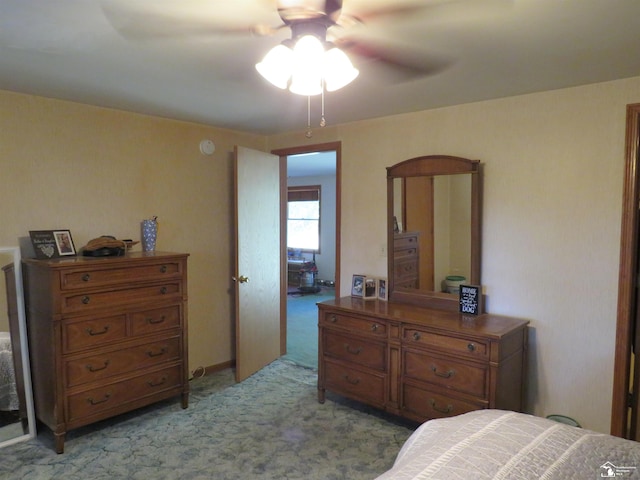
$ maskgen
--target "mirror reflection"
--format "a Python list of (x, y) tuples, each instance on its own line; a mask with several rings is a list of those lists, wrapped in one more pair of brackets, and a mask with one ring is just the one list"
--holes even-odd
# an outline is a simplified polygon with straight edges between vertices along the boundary
[[(424, 176), (394, 179), (394, 215), (398, 226), (393, 244), (399, 247), (399, 243), (414, 243), (417, 264), (412, 272), (411, 281), (406, 278), (395, 286), (399, 287), (456, 293), (457, 283), (468, 281), (471, 277), (471, 174)], [(399, 271), (406, 270), (408, 265), (397, 265)]]
[(22, 290), (18, 247), (14, 248), (0, 248), (0, 265), (3, 271), (0, 280), (0, 446), (8, 445), (35, 435), (29, 419), (33, 417), (33, 406), (31, 396), (28, 356), (26, 349), (26, 341), (24, 324), (24, 305), (22, 299)]

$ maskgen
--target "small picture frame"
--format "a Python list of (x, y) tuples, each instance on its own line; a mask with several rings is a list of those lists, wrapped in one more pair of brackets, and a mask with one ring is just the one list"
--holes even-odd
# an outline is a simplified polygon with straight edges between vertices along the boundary
[(365, 282), (365, 276), (356, 274), (352, 276), (351, 296), (358, 297), (362, 298), (364, 294)]
[(30, 238), (37, 258), (42, 259), (46, 259), (57, 258), (63, 256), (71, 256), (76, 255), (75, 247), (69, 230), (41, 230), (37, 231), (29, 231)]
[(377, 278), (373, 277), (365, 277), (364, 284), (363, 299), (367, 300), (376, 299), (377, 297)]
[(68, 230), (59, 230), (53, 232), (56, 244), (57, 249), (59, 256), (72, 256), (77, 254), (75, 248), (70, 231)]
[(479, 315), (482, 311), (482, 289), (480, 285), (467, 285), (461, 284), (459, 292), (459, 312), (466, 315)]
[(383, 301), (387, 301), (387, 279), (385, 278), (377, 278), (377, 296), (379, 300)]

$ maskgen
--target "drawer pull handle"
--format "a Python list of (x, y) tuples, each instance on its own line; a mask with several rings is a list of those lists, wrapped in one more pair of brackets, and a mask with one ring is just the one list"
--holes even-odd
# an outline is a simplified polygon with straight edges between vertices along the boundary
[(109, 329), (109, 325), (105, 325), (103, 329), (99, 331), (94, 331), (93, 328), (87, 328), (86, 331), (90, 336), (97, 336), (102, 335), (107, 333)]
[(162, 273), (166, 273), (167, 271), (168, 270), (166, 265), (162, 265), (160, 268), (160, 272)]
[(166, 318), (164, 315), (157, 319), (152, 318), (154, 317), (148, 318), (147, 319), (147, 323), (152, 324), (160, 324), (164, 322)]
[(160, 293), (163, 295), (167, 293), (167, 288), (168, 287), (164, 286), (162, 288), (161, 286)]
[(82, 299), (82, 303), (85, 304), (85, 305), (90, 303), (90, 297), (88, 296), (84, 296)]
[(343, 378), (349, 383), (353, 385), (355, 385), (359, 384), (360, 380), (359, 378), (353, 379), (350, 378), (349, 375), (344, 375)]
[(446, 408), (442, 408), (437, 406), (435, 399), (431, 399), (430, 402), (432, 408), (437, 411), (444, 414), (448, 414), (452, 412), (453, 408), (452, 404), (448, 404)]
[(110, 399), (111, 395), (110, 393), (106, 393), (103, 398), (104, 399), (96, 400), (95, 400), (91, 397), (90, 397), (86, 400), (92, 405), (96, 405), (107, 402)]
[(103, 366), (95, 367), (94, 366), (90, 364), (86, 365), (87, 370), (91, 372), (97, 372), (106, 369), (110, 363), (109, 359), (105, 360)]
[(376, 332), (380, 326), (377, 324), (372, 324), (371, 329), (371, 331)]
[(360, 347), (354, 349), (348, 344), (344, 344), (345, 350), (349, 353), (354, 355), (358, 355), (362, 350), (362, 348)]
[(162, 384), (166, 383), (168, 377), (164, 376), (157, 382), (153, 381), (149, 381), (147, 382), (148, 386), (153, 387), (161, 386)]
[(336, 323), (337, 321), (337, 317), (335, 315), (331, 315), (329, 320), (331, 321), (329, 322)]
[(476, 345), (472, 343), (469, 343), (467, 346), (467, 347), (470, 352), (474, 352), (476, 349)]
[(82, 281), (87, 282), (90, 280), (91, 276), (89, 273), (87, 273), (82, 276)]
[(162, 355), (166, 353), (168, 349), (166, 346), (164, 346), (157, 352), (155, 352), (151, 350), (147, 351), (147, 355), (150, 357), (157, 357)]
[(419, 341), (421, 337), (420, 333), (418, 332), (414, 332), (413, 334), (413, 338), (415, 341)]
[(454, 376), (455, 375), (455, 371), (454, 370), (450, 370), (446, 372), (439, 372), (438, 373), (437, 368), (434, 364), (431, 367), (432, 372), (437, 376), (444, 378), (450, 378)]

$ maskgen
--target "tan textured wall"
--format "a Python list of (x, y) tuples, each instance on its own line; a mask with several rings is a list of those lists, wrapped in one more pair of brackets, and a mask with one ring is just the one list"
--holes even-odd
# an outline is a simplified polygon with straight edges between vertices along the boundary
[[(302, 131), (265, 138), (220, 129), (0, 91), (0, 169), (3, 187), (0, 191), (0, 245), (13, 245), (31, 229), (69, 228), (78, 247), (100, 234), (139, 238), (139, 220), (158, 214), (160, 222), (158, 249), (190, 252), (190, 366), (211, 365), (232, 359), (232, 300), (230, 279), (232, 262), (232, 172), (230, 156), (234, 143), (261, 150), (336, 141), (342, 141), (342, 209), (341, 270), (342, 294), (347, 294), (352, 273), (386, 274), (386, 259), (379, 254), (385, 242), (385, 167), (414, 156), (441, 153), (481, 159), (484, 164), (483, 281), (489, 296), (488, 310), (532, 320), (529, 409), (540, 415), (560, 413), (572, 416), (588, 428), (606, 432), (609, 428), (615, 327), (626, 104), (640, 102), (640, 77), (624, 80), (326, 127), (307, 139)], [(202, 157), (197, 148), (201, 138), (212, 138), (218, 147), (213, 157)]]
[[(110, 234), (122, 238), (140, 239), (140, 220), (157, 214), (159, 221), (157, 249), (191, 253), (189, 261), (189, 324), (190, 369), (221, 363), (232, 358), (232, 316), (233, 302), (231, 278), (233, 233), (232, 226), (232, 153), (234, 143), (263, 150), (265, 141), (263, 137), (193, 124), (0, 91), (0, 206), (0, 246), (18, 245), (18, 237), (28, 236), (28, 230), (70, 229), (77, 249), (96, 236)], [(213, 140), (217, 147), (213, 156), (203, 156), (199, 150), (199, 142), (206, 137)]]
[(379, 255), (385, 241), (385, 167), (418, 155), (447, 154), (479, 159), (484, 163), (483, 282), (489, 297), (488, 311), (531, 319), (530, 382), (528, 396), (529, 410), (540, 415), (560, 413), (576, 418), (584, 427), (609, 432), (614, 352), (621, 211), (624, 162), (625, 105), (640, 102), (640, 77), (631, 79), (534, 94), (328, 127), (307, 141), (302, 132), (270, 137), (269, 148), (342, 140), (342, 187), (341, 293), (347, 295), (352, 273), (386, 274), (386, 259)]

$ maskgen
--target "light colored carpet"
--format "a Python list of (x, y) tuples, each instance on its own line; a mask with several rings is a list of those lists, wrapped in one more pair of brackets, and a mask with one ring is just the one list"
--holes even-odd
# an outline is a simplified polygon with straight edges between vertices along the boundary
[(234, 384), (232, 369), (193, 380), (189, 409), (182, 410), (178, 399), (166, 402), (68, 433), (64, 454), (54, 454), (52, 435), (44, 428), (36, 439), (0, 449), (0, 479), (120, 480), (203, 479), (354, 480), (374, 478), (390, 467), (400, 447), (412, 431), (412, 426), (331, 395), (323, 405), (317, 402), (317, 372), (279, 359), (240, 384)]

